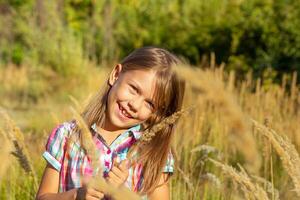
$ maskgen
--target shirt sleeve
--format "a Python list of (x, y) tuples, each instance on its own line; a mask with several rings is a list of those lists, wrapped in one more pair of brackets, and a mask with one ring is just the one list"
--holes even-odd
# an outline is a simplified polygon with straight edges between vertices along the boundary
[(166, 173), (173, 173), (174, 171), (174, 158), (172, 152), (171, 154), (171, 150), (168, 155), (168, 156), (165, 167), (164, 166), (163, 172)]
[(66, 143), (68, 134), (68, 130), (65, 124), (60, 124), (54, 128), (48, 138), (47, 142), (43, 156), (49, 164), (50, 164), (58, 171), (60, 171), (66, 147)]

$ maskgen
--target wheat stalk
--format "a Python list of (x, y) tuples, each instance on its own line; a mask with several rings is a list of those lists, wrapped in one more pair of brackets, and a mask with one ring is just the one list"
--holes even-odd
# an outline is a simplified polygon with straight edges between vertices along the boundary
[(75, 109), (80, 113), (82, 110), (83, 112), (83, 107), (82, 106), (74, 96), (70, 95), (69, 94), (69, 98), (75, 106)]
[(218, 188), (218, 189), (221, 188), (221, 183), (219, 179), (217, 178), (215, 174), (210, 173), (206, 173), (204, 174), (199, 177), (201, 184), (203, 184), (208, 181)]
[(232, 180), (238, 184), (241, 188), (244, 193), (246, 199), (257, 200), (269, 200), (269, 199), (266, 192), (257, 184), (252, 182), (250, 178), (243, 168), (241, 167), (240, 166), (241, 171), (239, 172), (231, 166), (224, 164), (213, 159), (209, 158), (209, 160), (217, 166), (221, 168), (223, 172), (224, 173), (232, 178)]
[(4, 175), (10, 163), (10, 152), (14, 150), (13, 149), (12, 146), (3, 130), (1, 128), (0, 130), (0, 139), (1, 143), (0, 148), (0, 160), (1, 160), (6, 162), (2, 162), (0, 166), (0, 184), (3, 177), (3, 173)]
[(16, 126), (14, 122), (4, 110), (5, 109), (1, 109), (0, 112), (1, 115), (4, 119), (6, 125), (6, 129), (5, 132), (7, 136), (8, 139), (10, 140), (14, 147), (14, 151), (12, 153), (17, 159), (21, 167), (33, 178), (34, 186), (34, 190), (36, 190), (38, 186), (37, 177), (36, 173), (33, 167), (26, 147), (23, 134), (20, 129)]
[(110, 195), (113, 199), (118, 200), (139, 200), (141, 199), (140, 196), (127, 188), (123, 186), (121, 187), (117, 187), (105, 181), (105, 180), (101, 175), (97, 175), (96, 177), (95, 175), (89, 183), (89, 185), (101, 191), (104, 191), (105, 193)]
[(156, 134), (158, 132), (162, 130), (166, 127), (175, 123), (179, 118), (180, 117), (184, 114), (191, 110), (191, 107), (190, 109), (186, 109), (178, 111), (174, 113), (170, 116), (165, 118), (158, 123), (153, 125), (150, 129), (146, 129), (143, 133), (140, 139), (141, 142), (147, 143), (151, 141), (152, 139)]
[(266, 184), (266, 192), (270, 193), (271, 195), (272, 193), (273, 199), (278, 200), (279, 200), (279, 192), (275, 187), (274, 189), (274, 184), (271, 182), (261, 177), (255, 176), (250, 176), (258, 182), (263, 183), (265, 186)]
[(252, 120), (254, 126), (262, 135), (266, 137), (273, 146), (282, 161), (284, 167), (291, 178), (295, 187), (295, 191), (300, 198), (300, 158), (298, 153), (294, 146), (287, 137), (283, 137), (277, 134), (274, 130), (263, 125), (254, 120)]
[[(194, 100), (198, 100), (198, 103), (208, 102), (213, 105), (217, 106), (218, 110), (223, 118), (230, 129), (232, 134), (238, 141), (233, 144), (242, 152), (246, 159), (247, 169), (251, 170), (252, 172), (257, 173), (259, 170), (261, 163), (261, 159), (257, 150), (255, 141), (253, 137), (250, 133), (250, 128), (247, 117), (244, 114), (240, 106), (239, 106), (233, 93), (230, 85), (226, 86), (223, 79), (223, 69), (206, 70), (196, 69), (192, 69), (189, 67), (181, 66), (175, 70), (178, 70), (178, 74), (184, 78), (196, 96), (195, 96)], [(233, 82), (233, 76), (231, 79)]]
[(195, 187), (194, 187), (190, 177), (177, 165), (175, 166), (177, 170), (180, 174), (181, 174), (183, 179), (187, 185), (189, 190), (194, 191), (195, 189)]
[(32, 172), (32, 168), (28, 159), (19, 143), (15, 140), (13, 140), (14, 148), (15, 146), (15, 151), (11, 152), (13, 156), (14, 155), (17, 158), (21, 166), (25, 171), (27, 173), (28, 173)]
[(100, 167), (101, 167), (100, 162), (100, 158), (99, 151), (97, 151), (97, 148), (95, 143), (92, 137), (92, 134), (86, 124), (84, 120), (78, 112), (72, 107), (70, 107), (70, 109), (76, 121), (76, 126), (77, 124), (81, 131), (80, 134), (81, 144), (83, 148), (91, 159), (92, 166), (94, 175), (95, 175), (100, 171), (102, 171)]

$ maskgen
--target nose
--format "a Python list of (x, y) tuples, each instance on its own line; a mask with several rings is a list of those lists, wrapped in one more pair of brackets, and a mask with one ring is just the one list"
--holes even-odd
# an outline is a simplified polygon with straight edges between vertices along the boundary
[(138, 98), (130, 100), (128, 104), (130, 109), (134, 112), (137, 112), (141, 107), (143, 100), (142, 98)]

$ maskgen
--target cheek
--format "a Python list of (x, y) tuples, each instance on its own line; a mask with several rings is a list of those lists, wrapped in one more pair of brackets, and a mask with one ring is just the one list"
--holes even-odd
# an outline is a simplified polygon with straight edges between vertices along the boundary
[(130, 97), (130, 93), (125, 89), (121, 87), (117, 86), (117, 87), (111, 89), (109, 96), (109, 100), (110, 102), (117, 101), (122, 101), (126, 100)]
[(125, 87), (122, 88), (121, 86), (116, 92), (116, 96), (117, 100), (123, 101), (121, 100), (127, 100), (133, 98), (133, 96), (127, 88)]
[(145, 108), (144, 108), (140, 110), (139, 116), (139, 120), (144, 121), (145, 121), (151, 117), (152, 113), (149, 109)]

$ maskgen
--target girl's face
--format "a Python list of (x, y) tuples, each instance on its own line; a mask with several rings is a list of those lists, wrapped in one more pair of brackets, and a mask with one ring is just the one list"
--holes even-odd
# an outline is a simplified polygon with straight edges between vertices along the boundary
[(107, 111), (103, 128), (110, 131), (114, 131), (128, 128), (141, 123), (147, 120), (155, 110), (155, 105), (153, 99), (155, 88), (155, 79), (156, 81), (155, 71), (149, 70), (131, 70), (126, 72), (122, 72), (122, 65), (118, 64), (113, 70), (110, 75), (109, 82), (111, 88), (108, 95), (107, 106)]

